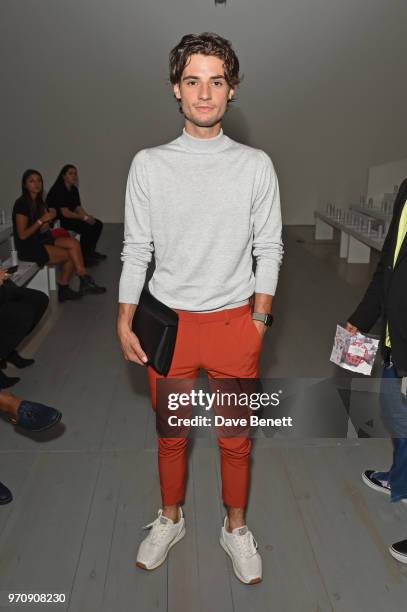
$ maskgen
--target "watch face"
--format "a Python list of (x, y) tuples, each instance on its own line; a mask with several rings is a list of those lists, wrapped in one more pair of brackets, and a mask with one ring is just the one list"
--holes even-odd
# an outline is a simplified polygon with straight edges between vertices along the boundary
[(273, 316), (271, 314), (267, 314), (266, 316), (265, 325), (269, 327), (272, 325), (273, 321)]

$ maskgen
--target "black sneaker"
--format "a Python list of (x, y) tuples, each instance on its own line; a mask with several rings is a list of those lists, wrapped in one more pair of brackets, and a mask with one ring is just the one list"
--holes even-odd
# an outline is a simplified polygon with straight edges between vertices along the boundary
[(82, 296), (81, 292), (75, 291), (70, 288), (69, 285), (62, 285), (58, 284), (58, 302), (62, 302), (70, 300), (77, 300), (81, 298)]
[(407, 539), (396, 543), (389, 547), (389, 551), (392, 556), (397, 560), (402, 563), (407, 563)]
[(390, 496), (391, 490), (390, 486), (387, 481), (380, 480), (372, 476), (376, 472), (373, 470), (367, 470), (362, 473), (362, 480), (366, 485), (375, 490), (385, 493)]
[(106, 292), (106, 287), (98, 286), (93, 278), (89, 275), (85, 275), (80, 278), (80, 290), (82, 294), (101, 294)]

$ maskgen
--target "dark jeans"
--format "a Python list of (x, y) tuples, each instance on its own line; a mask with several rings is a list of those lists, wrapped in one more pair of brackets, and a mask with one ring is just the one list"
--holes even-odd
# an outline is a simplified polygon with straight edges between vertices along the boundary
[(17, 286), (9, 280), (6, 280), (0, 288), (0, 359), (6, 359), (10, 354), (29, 333), (33, 330), (40, 320), (48, 306), (49, 300), (48, 296), (43, 292), (36, 290)]
[(73, 231), (80, 234), (80, 241), (82, 252), (85, 257), (88, 256), (96, 250), (96, 245), (103, 229), (103, 224), (100, 220), (96, 219), (93, 225), (83, 221), (75, 219), (69, 219), (62, 217), (61, 222), (62, 227), (70, 231)]
[(381, 412), (383, 420), (392, 437), (393, 449), (393, 462), (389, 471), (383, 472), (375, 472), (374, 476), (379, 479), (388, 481), (391, 488), (391, 501), (395, 502), (407, 497), (407, 402), (401, 394), (401, 379), (393, 366), (384, 367), (380, 393)]

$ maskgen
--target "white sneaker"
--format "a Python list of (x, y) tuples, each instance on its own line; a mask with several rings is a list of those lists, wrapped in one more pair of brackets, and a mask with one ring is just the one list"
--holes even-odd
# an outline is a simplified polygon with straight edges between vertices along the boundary
[(240, 581), (246, 584), (256, 584), (262, 580), (262, 562), (261, 557), (257, 550), (258, 545), (251, 532), (246, 525), (240, 528), (236, 528), (230, 533), (226, 530), (227, 520), (226, 516), (221, 530), (220, 543), (222, 547), (232, 560), (233, 568), (235, 574)]
[(161, 565), (165, 560), (171, 547), (183, 538), (185, 534), (185, 522), (181, 508), (179, 508), (179, 513), (180, 517), (177, 523), (166, 517), (162, 516), (162, 509), (159, 510), (157, 519), (156, 520), (142, 528), (151, 530), (141, 543), (138, 550), (136, 562), (137, 566), (143, 569), (150, 570), (154, 569)]

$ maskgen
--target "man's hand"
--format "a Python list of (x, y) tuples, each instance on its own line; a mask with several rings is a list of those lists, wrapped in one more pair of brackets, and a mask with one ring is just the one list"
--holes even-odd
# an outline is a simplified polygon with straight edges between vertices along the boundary
[(345, 328), (345, 329), (353, 335), (357, 334), (359, 331), (360, 330), (349, 322), (347, 322)]
[(131, 327), (131, 323), (137, 306), (133, 304), (119, 304), (119, 308), (117, 324), (117, 332), (120, 342), (122, 351), (125, 359), (141, 365), (145, 365), (147, 361), (147, 357), (143, 350), (137, 337), (132, 331)]
[(267, 330), (267, 326), (262, 322), (260, 321), (252, 320), (253, 323), (257, 329), (262, 340)]
[(140, 365), (145, 365), (147, 358), (140, 345), (139, 341), (137, 337), (131, 330), (128, 326), (119, 326), (118, 324), (117, 330), (124, 358), (129, 361), (131, 361)]

